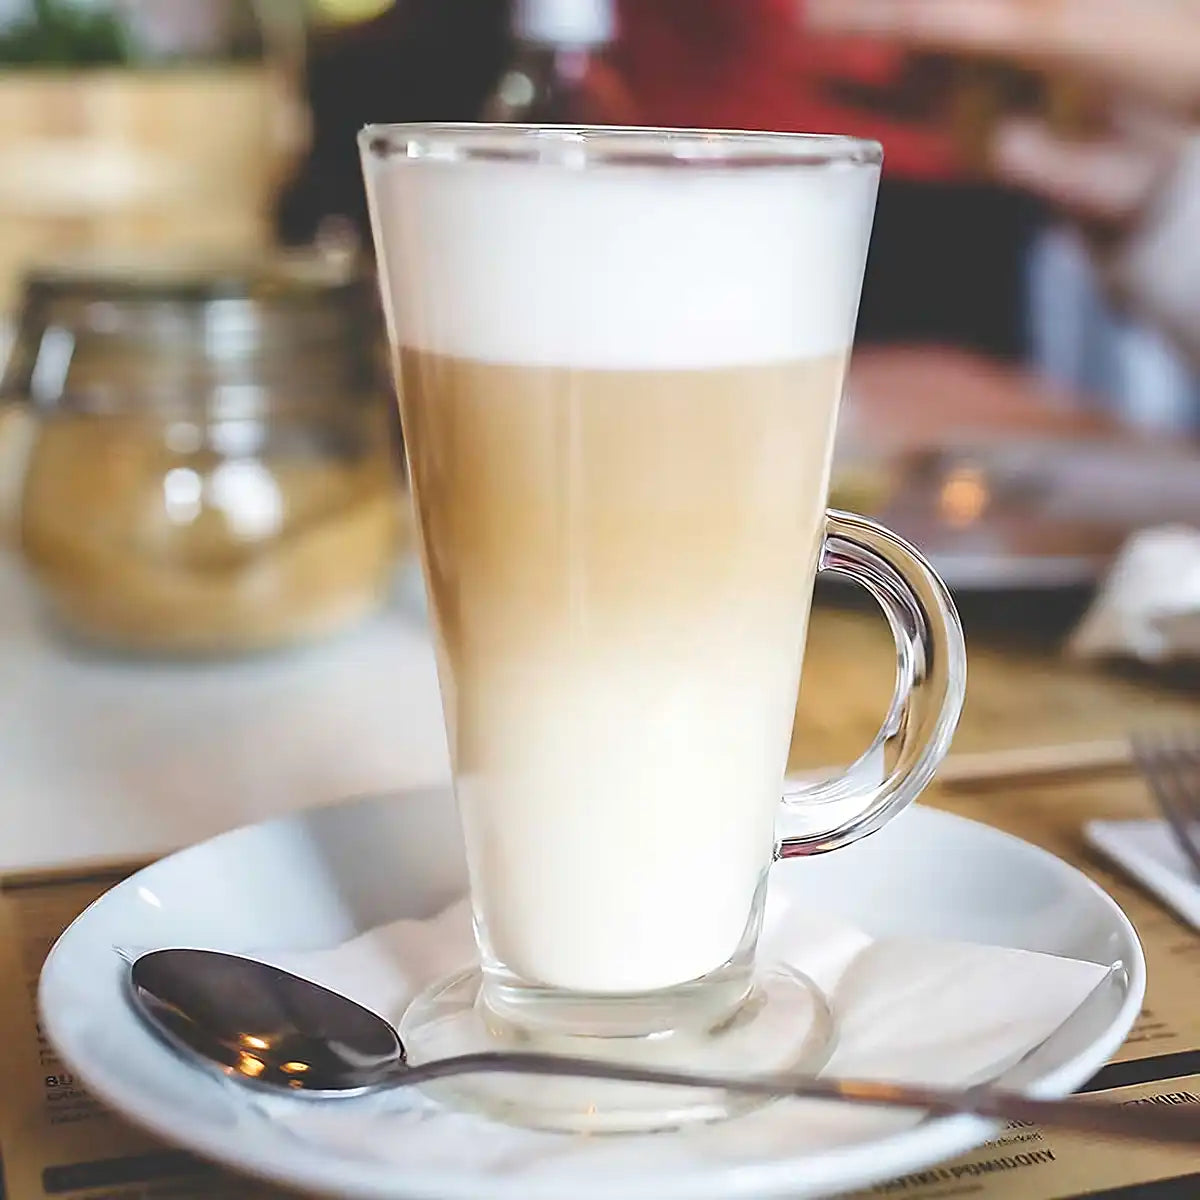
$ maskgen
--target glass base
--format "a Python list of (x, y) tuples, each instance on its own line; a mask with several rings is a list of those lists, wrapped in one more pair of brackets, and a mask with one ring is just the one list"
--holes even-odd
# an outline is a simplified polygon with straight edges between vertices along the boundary
[[(534, 1050), (617, 1062), (709, 1072), (723, 1071), (749, 1075), (785, 1070), (814, 1073), (825, 1067), (837, 1039), (832, 1013), (824, 995), (808, 977), (783, 965), (758, 970), (749, 992), (737, 1008), (709, 1028), (660, 1031), (646, 1036), (587, 1037), (534, 1028), (500, 1017), (482, 1001), (480, 969), (468, 969), (427, 989), (413, 1001), (400, 1021), (400, 1034), (413, 1064), (483, 1050)], [(523, 1126), (551, 1130), (594, 1133), (663, 1130), (735, 1116), (770, 1101), (766, 1098), (738, 1096), (711, 1089), (513, 1075), (463, 1075), (422, 1086), (425, 1092), (443, 1104)]]

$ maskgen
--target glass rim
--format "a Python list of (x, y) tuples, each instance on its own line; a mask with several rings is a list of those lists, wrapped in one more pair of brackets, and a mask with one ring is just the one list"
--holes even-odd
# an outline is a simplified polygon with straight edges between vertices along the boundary
[(839, 134), (664, 127), (419, 122), (368, 124), (357, 135), (363, 157), (381, 160), (396, 158), (419, 162), (507, 162), (574, 168), (601, 166), (709, 169), (742, 169), (772, 167), (812, 167), (836, 165), (879, 166), (883, 159), (883, 148), (878, 141)]

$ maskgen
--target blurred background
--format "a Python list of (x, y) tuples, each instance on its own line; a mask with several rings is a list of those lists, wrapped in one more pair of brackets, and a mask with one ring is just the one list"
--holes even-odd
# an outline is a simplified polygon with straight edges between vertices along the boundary
[[(850, 133), (882, 140), (887, 158), (837, 456), (833, 503), (877, 515), (925, 547), (967, 608), (976, 602), (1005, 614), (1059, 612), (1065, 634), (1130, 536), (1148, 528), (1200, 524), (1200, 0), (68, 0), (0, 0), (0, 535), (10, 551), (2, 578), (8, 649), (44, 638), (23, 679), (96, 687), (97, 703), (134, 679), (126, 665), (96, 676), (95, 657), (212, 662), (325, 641), (394, 608), (411, 568), (394, 406), (377, 306), (355, 134), (365, 122), (486, 119), (690, 125)], [(394, 776), (394, 759), (362, 751), (362, 770), (327, 781), (339, 792)], [(335, 640), (346, 656), (377, 668), (382, 697), (399, 668), (388, 650)], [(58, 693), (45, 692), (43, 712), (15, 700), (5, 720), (54, 725)], [(228, 745), (230, 712), (218, 688), (209, 698), (213, 746)], [(324, 730), (333, 746), (362, 745), (362, 718)], [(322, 661), (348, 695), (371, 690), (332, 656)], [(284, 673), (261, 695), (279, 698), (303, 677)], [(180, 708), (173, 737), (200, 719)], [(228, 696), (254, 693), (243, 675)], [(281, 715), (278, 738), (297, 736)]]
[[(1133, 527), (1194, 516), (1200, 493), (1187, 443), (1200, 423), (1197, 115), (1200, 111), (1200, 10), (1194, 0), (320, 0), (0, 0), (0, 347), (12, 348), (3, 387), (10, 403), (35, 395), (39, 437), (24, 414), (0, 446), (11, 520), (28, 527), (71, 498), (39, 484), (37, 445), (48, 422), (97, 425), (97, 406), (144, 431), (170, 407), (189, 407), (198, 435), (153, 433), (185, 449), (141, 457), (143, 475), (188, 470), (189, 436), (217, 458), (246, 458), (249, 423), (300, 428), (315, 446), (350, 419), (369, 442), (362, 411), (347, 419), (342, 392), (361, 393), (360, 410), (388, 401), (380, 346), (340, 343), (333, 332), (356, 304), (372, 309), (369, 242), (354, 134), (365, 121), (496, 119), (566, 120), (845, 132), (881, 139), (887, 158), (839, 454), (835, 501), (881, 515), (926, 544), (953, 583), (964, 588), (1087, 586)], [(206, 520), (155, 519), (166, 557), (234, 557), (273, 539), (269, 520), (210, 517), (205, 470), (172, 477), (179, 496), (197, 491)], [(72, 567), (33, 538), (29, 558), (58, 610), (78, 625), (84, 599), (58, 596)], [(296, 377), (316, 389), (308, 368), (279, 378), (295, 344), (319, 360), (327, 395), (297, 399)], [(296, 313), (306, 306), (331, 339), (321, 358)], [(275, 507), (307, 511), (300, 482)], [(237, 419), (242, 433), (210, 438), (206, 428)]]

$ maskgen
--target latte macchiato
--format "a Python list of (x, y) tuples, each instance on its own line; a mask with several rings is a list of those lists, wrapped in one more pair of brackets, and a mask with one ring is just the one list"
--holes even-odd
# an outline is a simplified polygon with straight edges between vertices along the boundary
[[(872, 520), (825, 509), (835, 422), (852, 338), (881, 162), (877, 144), (834, 136), (566, 126), (370, 125), (359, 138), (398, 390), (475, 924), (478, 961), (431, 983), (407, 1005), (399, 1027), (412, 1063), (495, 1050), (550, 1052), (654, 1069), (720, 1072), (820, 1071), (837, 1041), (830, 1003), (813, 981), (779, 958), (764, 962), (758, 948), (773, 860), (835, 851), (877, 830), (920, 795), (946, 751), (962, 705), (966, 661), (961, 629), (945, 586), (915, 549)], [(884, 608), (897, 645), (897, 693), (868, 757), (885, 768), (879, 777), (854, 768), (829, 781), (783, 783), (815, 574), (826, 568), (863, 584)], [(742, 1101), (719, 1090), (482, 1075), (436, 1084), (441, 1101), (540, 1128), (594, 1131), (668, 1129), (745, 1111)]]
[(852, 332), (878, 170), (836, 163), (803, 171), (621, 168), (593, 173), (525, 165), (394, 161), (373, 180), (372, 203), (439, 660), (441, 686), (483, 952), (526, 982), (596, 995), (664, 989), (711, 973), (757, 933), (757, 895), (771, 856), (824, 511), (834, 426)]

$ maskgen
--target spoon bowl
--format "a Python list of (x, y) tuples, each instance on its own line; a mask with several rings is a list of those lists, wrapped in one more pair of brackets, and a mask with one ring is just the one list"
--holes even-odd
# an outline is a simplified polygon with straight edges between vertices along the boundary
[(391, 1023), (353, 1000), (268, 964), (236, 955), (197, 949), (168, 949), (143, 954), (130, 965), (129, 982), (136, 1008), (168, 1042), (233, 1077), (262, 1086), (323, 1094), (358, 1093), (396, 1080), (406, 1067), (405, 1048)]

